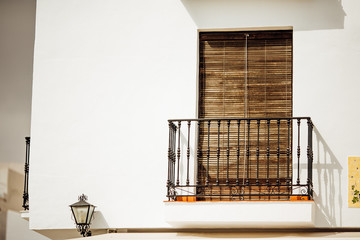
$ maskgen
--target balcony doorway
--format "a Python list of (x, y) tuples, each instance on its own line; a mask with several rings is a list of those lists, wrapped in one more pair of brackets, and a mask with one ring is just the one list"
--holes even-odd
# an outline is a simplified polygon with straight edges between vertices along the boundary
[(286, 30), (276, 31), (217, 32), (199, 32), (200, 45), (199, 66), (199, 87), (198, 118), (205, 120), (199, 126), (198, 144), (197, 191), (198, 200), (215, 201), (240, 200), (287, 200), (291, 194), (292, 172), (292, 121), (284, 119), (292, 117), (292, 31)]

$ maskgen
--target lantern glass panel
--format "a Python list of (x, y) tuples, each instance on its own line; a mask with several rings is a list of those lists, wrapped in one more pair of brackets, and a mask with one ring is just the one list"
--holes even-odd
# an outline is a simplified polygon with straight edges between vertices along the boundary
[(89, 216), (87, 220), (87, 224), (90, 224), (92, 217), (94, 212), (95, 206), (91, 205), (89, 207)]
[[(88, 206), (80, 206), (76, 207), (72, 207), (77, 224), (88, 224), (90, 221), (90, 217), (87, 221), (87, 217), (89, 208)], [(91, 214), (91, 213), (92, 212), (88, 213)]]

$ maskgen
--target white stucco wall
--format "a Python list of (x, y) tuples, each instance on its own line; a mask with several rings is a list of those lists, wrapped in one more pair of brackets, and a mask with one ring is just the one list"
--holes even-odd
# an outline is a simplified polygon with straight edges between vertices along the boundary
[(30, 227), (34, 229), (61, 229), (74, 227), (68, 205), (74, 202), (81, 193), (87, 194), (90, 202), (98, 206), (94, 227), (117, 228), (162, 228), (171, 227), (165, 222), (164, 203), (166, 190), (168, 129), (167, 118), (196, 118), (197, 40), (197, 29), (207, 29), (273, 27), (291, 26), (294, 30), (294, 74), (293, 78), (294, 116), (311, 116), (315, 125), (315, 160), (316, 226), (359, 227), (360, 209), (348, 209), (347, 204), (347, 155), (360, 155), (356, 138), (360, 133), (357, 92), (360, 87), (356, 65), (360, 60), (360, 3), (355, 0), (314, 0), (310, 1), (250, 0), (156, 0), (152, 1), (82, 0), (38, 0), (35, 49), (31, 136)]

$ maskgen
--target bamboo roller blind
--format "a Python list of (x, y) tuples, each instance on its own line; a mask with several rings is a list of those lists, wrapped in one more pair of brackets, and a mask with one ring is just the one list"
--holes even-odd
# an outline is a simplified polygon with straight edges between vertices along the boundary
[[(250, 31), (248, 32), (203, 32), (199, 34), (200, 44), (200, 54), (199, 111), (199, 118), (215, 118), (274, 117), (292, 117), (292, 31)], [(265, 121), (261, 122), (259, 130), (260, 164), (258, 171), (257, 167), (256, 150), (258, 130), (256, 121), (250, 123), (249, 140), (245, 121), (240, 124), (240, 163), (237, 162), (236, 152), (238, 137), (237, 125), (234, 121), (230, 126), (230, 167), (229, 172), (230, 184), (234, 184), (238, 176), (237, 171), (239, 167), (241, 183), (245, 182), (247, 175), (248, 167), (250, 173), (249, 180), (251, 184), (255, 183), (259, 171), (259, 178), (261, 183), (266, 182), (268, 167), (270, 174), (270, 182), (275, 182), (278, 178), (276, 152), (278, 146), (277, 125), (276, 121), (270, 123), (270, 166), (267, 167), (266, 151), (267, 143), (267, 127)], [(199, 148), (202, 152), (199, 159), (198, 174), (201, 184), (205, 184), (208, 171), (211, 184), (215, 183), (217, 176), (217, 158), (216, 154), (218, 143), (217, 122), (212, 122), (210, 128), (210, 135), (208, 140), (206, 123), (200, 126)], [(288, 144), (288, 127), (284, 121), (280, 123), (280, 179), (283, 184), (288, 174), (286, 151)], [(220, 131), (220, 184), (224, 184), (227, 177), (227, 163), (226, 152), (228, 141), (226, 121), (222, 121)], [(220, 195), (219, 191), (231, 191), (231, 189), (226, 190), (211, 188), (205, 188), (198, 191), (207, 191), (207, 194)], [(250, 166), (246, 165), (245, 148), (250, 144)], [(210, 148), (210, 165), (208, 170), (206, 152), (209, 144)], [(253, 187), (242, 191), (258, 192), (259, 188)]]

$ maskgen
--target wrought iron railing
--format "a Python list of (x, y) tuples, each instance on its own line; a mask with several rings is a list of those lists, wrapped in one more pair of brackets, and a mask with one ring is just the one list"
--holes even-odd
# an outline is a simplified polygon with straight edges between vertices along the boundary
[(190, 197), (194, 200), (201, 201), (264, 200), (288, 200), (293, 196), (301, 198), (311, 199), (313, 194), (312, 185), (312, 164), (313, 160), (312, 139), (312, 133), (313, 125), (310, 117), (293, 117), (289, 118), (237, 118), (215, 119), (169, 119), (168, 177), (167, 184), (167, 197), (170, 202)]
[(24, 182), (23, 203), (22, 208), (23, 206), (24, 210), (29, 210), (29, 195), (28, 191), (29, 175), (29, 165), (30, 147), (30, 137), (25, 137), (26, 145), (25, 165), (24, 168), (25, 175)]

